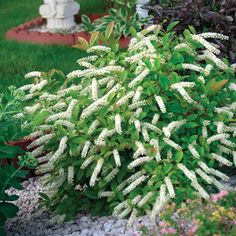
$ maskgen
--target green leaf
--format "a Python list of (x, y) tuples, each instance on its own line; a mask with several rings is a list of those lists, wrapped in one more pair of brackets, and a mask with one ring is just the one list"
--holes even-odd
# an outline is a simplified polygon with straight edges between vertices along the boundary
[(82, 46), (80, 47), (84, 50), (87, 50), (89, 47), (89, 45), (87, 41), (82, 37), (78, 37), (78, 42), (81, 44), (78, 44)]
[(84, 193), (84, 195), (90, 198), (91, 199), (98, 199), (98, 196), (96, 191), (87, 189)]
[(219, 91), (228, 81), (228, 79), (225, 79), (220, 81), (216, 81), (216, 79), (214, 78), (212, 79), (207, 83), (206, 88), (207, 94), (215, 93)]
[(15, 217), (19, 209), (17, 206), (11, 203), (8, 203), (4, 202), (6, 203), (0, 203), (0, 212), (2, 212), (6, 217), (11, 218)]
[(17, 153), (22, 152), (22, 149), (20, 147), (16, 146), (12, 146), (4, 145), (5, 146), (0, 146), (0, 158), (15, 158), (17, 154)]
[(178, 164), (183, 158), (183, 152), (184, 151), (180, 150), (176, 152), (174, 156), (174, 158)]
[(109, 39), (113, 31), (114, 27), (114, 22), (110, 22), (106, 29), (105, 34), (105, 38), (108, 39)]
[(179, 22), (180, 21), (175, 21), (171, 23), (167, 26), (167, 32), (171, 31)]
[(135, 28), (132, 26), (131, 25), (130, 32), (132, 37), (136, 37), (137, 36), (137, 32)]
[(45, 200), (50, 201), (50, 199), (45, 193), (41, 192), (38, 193), (41, 198)]
[(186, 122), (188, 123), (184, 124), (184, 127), (187, 128), (194, 128), (199, 126), (197, 123), (193, 122)]
[(50, 112), (47, 110), (43, 110), (41, 111), (33, 118), (32, 123), (31, 123), (33, 127), (35, 127), (42, 124), (42, 122), (43, 124), (45, 120), (50, 116)]
[(160, 75), (159, 79), (161, 87), (164, 89), (167, 89), (168, 87), (168, 80), (167, 76), (163, 75)]
[(190, 30), (192, 34), (196, 34), (196, 31), (194, 27), (193, 26), (189, 26), (189, 30)]
[(94, 32), (92, 33), (91, 34), (89, 44), (90, 47), (92, 47), (95, 42), (98, 38), (99, 34), (99, 32)]
[(90, 25), (91, 23), (91, 22), (90, 18), (86, 15), (82, 15), (81, 17), (82, 23), (84, 23), (86, 25)]
[(172, 169), (173, 165), (174, 164), (166, 164), (164, 167), (164, 173), (166, 174)]

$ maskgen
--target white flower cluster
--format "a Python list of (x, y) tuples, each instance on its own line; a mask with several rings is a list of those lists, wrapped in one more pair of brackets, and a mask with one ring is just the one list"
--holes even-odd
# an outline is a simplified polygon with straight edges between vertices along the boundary
[(198, 192), (200, 196), (207, 200), (211, 197), (208, 195), (208, 194), (196, 180), (195, 180), (191, 182), (191, 184)]
[(206, 174), (205, 172), (198, 168), (197, 167), (196, 172), (196, 173), (205, 181), (209, 184), (213, 183), (212, 182), (212, 181), (211, 177)]
[(86, 118), (96, 111), (100, 109), (100, 107), (102, 107), (108, 104), (108, 101), (107, 100), (110, 94), (114, 92), (114, 93), (118, 91), (121, 87), (121, 85), (120, 84), (116, 84), (108, 93), (91, 104), (86, 108), (82, 111), (82, 113), (80, 117), (81, 119), (85, 119)]
[(121, 118), (120, 114), (117, 114), (115, 117), (115, 127), (116, 131), (118, 134), (122, 134), (121, 122)]
[(136, 91), (133, 97), (132, 102), (133, 103), (138, 102), (140, 99), (143, 89), (141, 86), (139, 86)]
[(55, 125), (61, 125), (70, 129), (72, 129), (76, 126), (74, 124), (66, 120), (57, 120), (55, 123)]
[(97, 51), (110, 52), (111, 50), (111, 48), (104, 46), (94, 46), (90, 48), (87, 50), (87, 53), (91, 53)]
[(135, 159), (140, 156), (143, 155), (147, 154), (146, 153), (146, 152), (145, 148), (141, 142), (137, 141), (136, 140), (135, 144), (137, 147), (137, 149), (135, 153), (134, 151), (133, 158)]
[(137, 206), (140, 208), (148, 202), (149, 200), (153, 195), (153, 193), (152, 192), (148, 192), (138, 203)]
[(155, 99), (162, 113), (166, 113), (166, 107), (161, 96), (155, 96)]
[(138, 178), (133, 182), (126, 188), (123, 190), (124, 195), (128, 194), (130, 192), (143, 182), (148, 178), (148, 176), (142, 175), (142, 176)]
[(171, 198), (174, 198), (175, 196), (175, 191), (171, 180), (170, 177), (165, 177), (165, 181), (169, 194)]
[(230, 68), (220, 59), (213, 53), (212, 52), (207, 50), (208, 51), (205, 51), (203, 55), (199, 56), (200, 61), (202, 59), (206, 60), (207, 59), (211, 60), (219, 69), (226, 70)]
[(95, 102), (98, 98), (98, 83), (96, 79), (97, 78), (93, 78), (92, 83), (92, 88), (91, 86), (92, 90), (92, 97)]
[(223, 133), (221, 134), (217, 134), (212, 136), (207, 139), (207, 144), (210, 144), (215, 141), (224, 140), (229, 138), (231, 136), (228, 134)]
[(91, 145), (91, 142), (90, 141), (86, 141), (86, 143), (85, 143), (81, 153), (81, 158), (85, 158), (86, 157), (88, 152)]
[(202, 37), (205, 38), (211, 38), (224, 40), (228, 40), (229, 38), (229, 37), (222, 34), (209, 32), (204, 33), (198, 34)]
[(32, 94), (33, 93), (36, 91), (41, 91), (48, 83), (48, 81), (46, 80), (42, 80), (42, 81), (32, 87), (29, 92)]
[(88, 131), (88, 135), (91, 135), (96, 129), (99, 125), (101, 123), (97, 120), (94, 120), (90, 126)]
[(26, 79), (34, 77), (41, 77), (41, 72), (37, 71), (34, 71), (27, 73), (25, 76)]
[(192, 39), (200, 43), (201, 44), (207, 49), (211, 52), (215, 54), (219, 54), (220, 52), (218, 49), (213, 46), (208, 42), (200, 35), (192, 35)]
[(155, 218), (163, 208), (166, 204), (169, 201), (170, 197), (169, 195), (166, 195), (163, 202), (163, 199), (161, 203), (159, 196), (157, 197), (152, 209), (150, 216), (151, 219), (154, 220), (155, 220)]
[(128, 100), (134, 96), (134, 91), (131, 91), (129, 92), (124, 96), (119, 99), (116, 103), (119, 107), (120, 106), (128, 102)]
[(131, 169), (138, 166), (143, 164), (144, 163), (150, 162), (152, 159), (152, 158), (148, 156), (143, 156), (145, 157), (140, 157), (131, 162), (128, 166), (128, 169)]
[(130, 82), (128, 86), (131, 88), (135, 86), (136, 84), (141, 82), (150, 72), (149, 69), (145, 69), (143, 72)]
[(185, 70), (186, 69), (192, 70), (198, 72), (203, 72), (204, 74), (205, 70), (205, 69), (200, 66), (199, 66), (192, 64), (187, 63), (183, 63), (182, 66)]
[(145, 142), (149, 142), (150, 140), (148, 132), (146, 127), (144, 125), (141, 130), (141, 132), (143, 136)]
[(98, 58), (98, 56), (94, 55), (92, 56), (90, 56), (82, 58), (77, 60), (78, 65), (79, 64), (83, 62), (93, 62), (97, 60)]
[(211, 153), (211, 157), (224, 165), (229, 166), (231, 166), (233, 164), (225, 158), (215, 153)]
[(108, 182), (110, 182), (113, 178), (114, 180), (114, 178), (119, 172), (119, 168), (115, 168), (105, 177), (105, 181)]
[(181, 163), (180, 162), (177, 166), (185, 175), (186, 177), (192, 181), (195, 181), (196, 179), (195, 173), (194, 175), (186, 166)]
[(84, 169), (90, 165), (94, 160), (94, 156), (91, 156), (85, 160), (81, 166), (80, 169)]
[(54, 134), (50, 134), (52, 133), (48, 134), (42, 136), (35, 140), (36, 141), (31, 142), (31, 144), (27, 146), (27, 149), (30, 149), (38, 146), (47, 144), (52, 138), (53, 138)]
[(171, 85), (171, 89), (175, 90), (176, 89), (185, 100), (189, 103), (197, 103), (189, 96), (190, 95), (186, 92), (185, 87), (190, 88), (195, 86), (195, 83), (191, 82), (181, 82), (179, 83), (173, 84)]
[(180, 121), (174, 121), (169, 124), (168, 125), (168, 126), (162, 128), (163, 131), (165, 136), (168, 138), (170, 138), (171, 134), (174, 128), (176, 130), (178, 129), (184, 124), (186, 123), (186, 120), (182, 120)]
[(117, 149), (114, 149), (113, 152), (114, 159), (117, 167), (120, 167), (121, 166), (121, 162), (119, 153)]
[(92, 187), (94, 186), (96, 181), (97, 181), (98, 174), (99, 174), (102, 168), (104, 161), (103, 159), (99, 159), (95, 168), (90, 179), (90, 181), (89, 185)]
[(74, 167), (73, 166), (69, 166), (68, 169), (68, 182), (69, 184), (73, 184), (74, 176)]
[(189, 144), (188, 147), (189, 151), (190, 151), (194, 158), (199, 159), (200, 157), (199, 153), (197, 151), (193, 145)]
[(156, 152), (155, 157), (156, 161), (160, 161), (161, 159), (160, 149), (159, 145), (159, 141), (156, 139), (152, 139), (151, 141), (150, 139), (150, 144), (154, 147)]
[(163, 141), (170, 146), (177, 150), (181, 150), (183, 148), (181, 146), (168, 138), (163, 138)]
[(51, 158), (50, 163), (52, 163), (52, 164), (59, 159), (64, 152), (67, 147), (67, 145), (68, 137), (66, 136), (62, 138), (59, 144), (59, 148), (57, 150), (53, 155)]

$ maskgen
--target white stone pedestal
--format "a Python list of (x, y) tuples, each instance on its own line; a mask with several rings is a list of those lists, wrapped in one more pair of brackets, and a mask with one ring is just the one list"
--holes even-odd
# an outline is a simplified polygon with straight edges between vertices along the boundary
[(148, 13), (149, 11), (145, 9), (142, 9), (143, 6), (148, 3), (152, 1), (150, 0), (138, 0), (136, 6), (136, 11), (138, 14), (140, 18), (144, 18), (148, 17)]
[(39, 11), (41, 16), (47, 20), (47, 28), (51, 30), (69, 30), (76, 25), (75, 20), (74, 22), (74, 17), (78, 12), (80, 8), (79, 4), (73, 0), (44, 0), (44, 4), (40, 6)]

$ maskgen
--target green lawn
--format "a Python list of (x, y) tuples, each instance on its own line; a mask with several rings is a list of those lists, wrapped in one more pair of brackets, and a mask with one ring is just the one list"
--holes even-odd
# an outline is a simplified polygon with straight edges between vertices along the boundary
[[(67, 73), (78, 68), (76, 62), (77, 59), (85, 55), (83, 51), (66, 46), (57, 46), (35, 45), (28, 43), (19, 43), (15, 41), (9, 41), (5, 39), (5, 32), (9, 29), (39, 16), (38, 9), (43, 2), (43, 0), (0, 0), (0, 74), (0, 91), (2, 91), (6, 86), (13, 85), (19, 86), (25, 83), (24, 74), (30, 71), (36, 70), (43, 71), (47, 71), (54, 68), (59, 69), (66, 73)], [(103, 0), (77, 0), (81, 5), (81, 12), (85, 13), (88, 12), (104, 12)]]

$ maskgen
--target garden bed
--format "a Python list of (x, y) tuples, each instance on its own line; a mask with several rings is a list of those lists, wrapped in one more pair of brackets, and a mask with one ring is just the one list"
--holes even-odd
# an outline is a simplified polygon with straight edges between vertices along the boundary
[[(112, 216), (102, 217), (93, 217), (88, 214), (83, 213), (79, 213), (73, 221), (62, 223), (55, 223), (49, 224), (50, 220), (55, 216), (49, 212), (44, 210), (39, 207), (39, 199), (38, 192), (46, 191), (42, 184), (40, 178), (31, 178), (23, 183), (24, 190), (20, 190), (11, 189), (7, 192), (11, 194), (16, 194), (20, 196), (18, 200), (15, 203), (20, 209), (18, 216), (8, 221), (6, 225), (7, 235), (16, 236), (31, 236), (54, 235), (61, 236), (68, 235), (74, 236), (78, 235), (87, 236), (120, 235), (133, 236), (138, 236), (145, 235), (149, 235), (149, 232), (154, 233), (153, 235), (167, 235), (162, 229), (164, 223), (158, 219), (153, 223), (147, 216), (137, 218), (134, 224), (130, 227), (127, 226), (128, 220), (120, 219)], [(181, 220), (179, 223), (181, 229), (186, 233), (189, 229), (194, 228), (191, 222)], [(236, 180), (235, 176), (230, 180), (229, 185), (235, 189)], [(178, 222), (180, 219), (173, 217)], [(186, 235), (195, 235), (193, 234), (183, 234)]]
[[(91, 35), (87, 32), (75, 32), (66, 34), (58, 33), (43, 32), (35, 31), (32, 29), (45, 25), (45, 19), (39, 17), (9, 30), (6, 34), (6, 38), (12, 40), (16, 40), (22, 42), (30, 42), (36, 44), (59, 45), (73, 45), (77, 43), (77, 38), (80, 37), (85, 38), (83, 39), (89, 40)], [(130, 38), (121, 37), (120, 42), (120, 47), (125, 48), (127, 48), (130, 41)], [(97, 19), (105, 15), (103, 14), (88, 14), (88, 16), (92, 22)], [(80, 16), (76, 16), (76, 20), (77, 24), (81, 24), (81, 18)]]
[(87, 214), (78, 214), (74, 221), (58, 224), (49, 224), (48, 222), (53, 218), (52, 214), (39, 208), (38, 201), (39, 201), (38, 192), (41, 192), (45, 190), (42, 185), (40, 178), (31, 178), (23, 183), (24, 190), (19, 191), (13, 189), (9, 190), (10, 193), (19, 195), (21, 197), (16, 202), (16, 204), (20, 209), (18, 216), (8, 221), (7, 226), (6, 224), (7, 235), (16, 236), (14, 235), (28, 236), (32, 235), (36, 236), (49, 235), (71, 235), (75, 236), (78, 235), (87, 236), (94, 235), (98, 236), (109, 235), (134, 235), (140, 231), (140, 227), (145, 226), (151, 230), (155, 228), (156, 224), (151, 223), (148, 217), (139, 217), (130, 229), (127, 225), (128, 220), (122, 220), (111, 216), (105, 217), (93, 217)]

